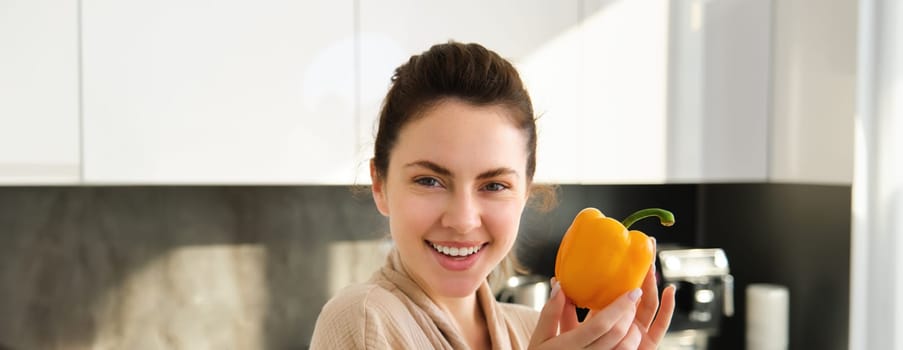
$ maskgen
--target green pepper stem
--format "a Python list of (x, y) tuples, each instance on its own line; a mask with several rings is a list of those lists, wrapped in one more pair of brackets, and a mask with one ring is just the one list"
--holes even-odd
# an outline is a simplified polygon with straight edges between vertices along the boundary
[(646, 208), (638, 211), (625, 218), (622, 222), (625, 228), (629, 228), (633, 224), (638, 221), (644, 218), (655, 216), (659, 218), (660, 222), (663, 226), (672, 226), (675, 221), (674, 215), (669, 211), (663, 209), (657, 208)]

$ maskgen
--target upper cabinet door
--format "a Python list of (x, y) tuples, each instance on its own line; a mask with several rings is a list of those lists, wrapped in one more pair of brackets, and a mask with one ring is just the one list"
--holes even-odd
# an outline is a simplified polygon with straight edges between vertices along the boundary
[(665, 181), (667, 120), (668, 24), (668, 0), (640, 0), (626, 1), (584, 0), (582, 52), (583, 56), (583, 71), (580, 76), (579, 127), (579, 176), (582, 183), (659, 183)]
[(78, 10), (76, 1), (28, 0), (0, 1), (0, 185), (32, 184), (69, 184), (78, 183), (80, 175), (78, 76)]
[(337, 184), (353, 182), (357, 163), (354, 58), (354, 9), (352, 0), (321, 2), (287, 1), (220, 1), (186, 0), (143, 1), (83, 0), (84, 174), (86, 183), (202, 184)]
[(761, 182), (767, 180), (770, 63), (771, 59), (771, 0), (677, 0), (671, 2), (669, 96), (667, 175), (669, 182)]
[(580, 177), (586, 183), (651, 183), (765, 181), (768, 161), (768, 109), (770, 65), (770, 0), (646, 0), (624, 1), (585, 0), (584, 35), (584, 72), (581, 76), (580, 123), (581, 156)]
[[(508, 59), (516, 66), (531, 96), (538, 121), (538, 149), (535, 182), (577, 182), (577, 134), (580, 127), (577, 122), (576, 106), (580, 60), (580, 5), (578, 0), (555, 1), (533, 0), (427, 2), (408, 0), (360, 1), (361, 79), (360, 110), (362, 123), (358, 135), (362, 146), (359, 158), (364, 159), (371, 157), (378, 113), (395, 68), (408, 60), (410, 56), (427, 50), (430, 46), (452, 40), (460, 42), (476, 42)], [(366, 179), (364, 168), (358, 179)]]
[(771, 151), (769, 175), (772, 182), (838, 184), (851, 185), (853, 176), (854, 160), (854, 118), (856, 110), (857, 40), (857, 2), (838, 0), (827, 1), (815, 0), (777, 1), (775, 5), (774, 35), (773, 116), (771, 126)]

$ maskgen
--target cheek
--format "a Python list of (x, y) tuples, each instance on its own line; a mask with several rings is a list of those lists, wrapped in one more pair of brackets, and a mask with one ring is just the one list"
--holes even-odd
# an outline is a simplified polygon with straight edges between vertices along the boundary
[(391, 211), (395, 213), (403, 213), (403, 215), (390, 216), (390, 230), (393, 236), (397, 235), (401, 236), (424, 235), (431, 225), (436, 222), (441, 214), (442, 208), (438, 200), (427, 197), (408, 195), (402, 195), (394, 197), (394, 200), (389, 202)]
[(509, 203), (493, 203), (493, 205), (489, 205), (483, 216), (485, 224), (490, 231), (495, 233), (497, 239), (509, 240), (513, 242), (517, 235), (522, 212), (524, 207), (522, 203), (515, 202)]

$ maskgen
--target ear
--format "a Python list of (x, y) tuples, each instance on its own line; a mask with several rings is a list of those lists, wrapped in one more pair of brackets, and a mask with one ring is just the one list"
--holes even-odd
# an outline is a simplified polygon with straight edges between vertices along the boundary
[(370, 165), (370, 174), (372, 186), (372, 193), (375, 204), (379, 212), (384, 216), (389, 216), (389, 208), (385, 191), (385, 179), (380, 177), (375, 167), (375, 162), (371, 158)]

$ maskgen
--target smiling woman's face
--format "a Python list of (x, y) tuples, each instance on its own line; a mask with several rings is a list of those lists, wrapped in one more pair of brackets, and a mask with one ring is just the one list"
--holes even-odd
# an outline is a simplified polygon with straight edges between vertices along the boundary
[(414, 280), (434, 299), (470, 296), (509, 252), (516, 238), (520, 220), (528, 195), (526, 135), (513, 124), (506, 108), (499, 106), (478, 107), (457, 99), (447, 99), (430, 108), (421, 116), (403, 127), (391, 152), (387, 176), (382, 179), (373, 178), (374, 198), (379, 211), (389, 219), (391, 233), (403, 264)]

